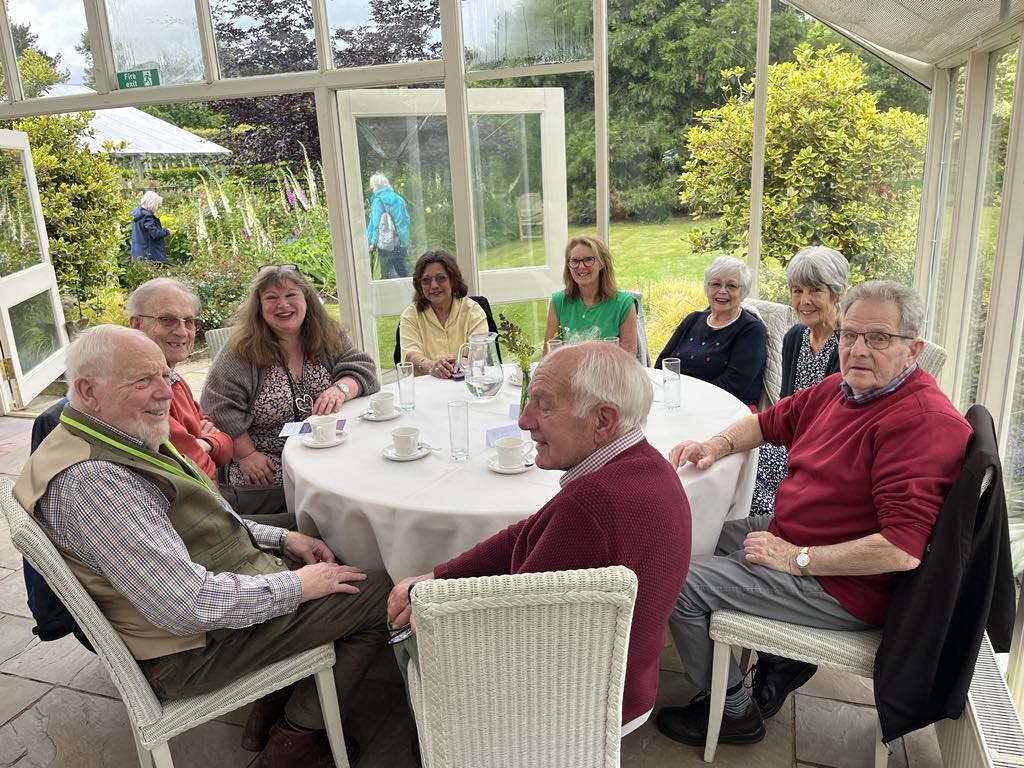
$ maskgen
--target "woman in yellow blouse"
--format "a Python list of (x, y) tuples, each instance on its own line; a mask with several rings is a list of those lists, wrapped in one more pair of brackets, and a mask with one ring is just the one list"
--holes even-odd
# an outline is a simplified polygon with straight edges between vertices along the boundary
[(413, 276), (414, 296), (413, 304), (402, 313), (400, 320), (401, 360), (413, 363), (416, 375), (429, 374), (439, 378), (449, 378), (456, 369), (456, 357), (459, 348), (471, 334), (487, 333), (486, 315), (478, 303), (467, 297), (468, 288), (452, 255), (443, 250), (432, 250), (423, 254), (416, 263)]

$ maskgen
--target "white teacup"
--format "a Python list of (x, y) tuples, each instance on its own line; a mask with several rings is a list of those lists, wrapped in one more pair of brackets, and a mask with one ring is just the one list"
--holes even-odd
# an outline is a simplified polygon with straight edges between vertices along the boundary
[(532, 441), (525, 441), (519, 438), (511, 437), (502, 437), (495, 441), (499, 467), (503, 469), (516, 469), (523, 466), (525, 458), (533, 449), (534, 445)]
[(401, 427), (392, 430), (391, 435), (395, 454), (399, 456), (410, 456), (416, 453), (419, 443), (419, 429), (414, 427)]
[(381, 418), (388, 417), (394, 414), (395, 408), (395, 397), (393, 393), (389, 392), (379, 392), (370, 396), (370, 408), (374, 416)]
[(320, 444), (326, 444), (334, 440), (336, 436), (337, 418), (336, 414), (329, 415), (318, 415), (309, 417), (308, 421), (311, 426), (311, 433), (314, 442)]

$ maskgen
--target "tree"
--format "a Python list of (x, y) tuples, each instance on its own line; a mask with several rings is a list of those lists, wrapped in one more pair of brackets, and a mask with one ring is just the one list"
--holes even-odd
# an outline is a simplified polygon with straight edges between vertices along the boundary
[[(216, 31), (221, 44), (222, 70), (229, 76), (307, 71), (316, 68), (311, 6), (308, 0), (225, 0), (213, 7)], [(232, 161), (238, 164), (287, 162), (299, 167), (304, 161), (304, 149), (315, 163), (320, 156), (314, 99), (309, 93), (216, 102), (212, 107), (225, 115), (228, 130), (220, 140), (234, 151)], [(339, 67), (362, 66), (440, 57), (440, 44), (435, 35), (440, 23), (438, 5), (432, 0), (369, 0), (371, 24), (333, 31), (335, 63)]]
[[(863, 276), (908, 279), (913, 262), (926, 128), (926, 118), (895, 108), (879, 111), (876, 94), (868, 90), (861, 61), (833, 46), (818, 50), (803, 45), (795, 51), (795, 62), (770, 65), (764, 186), (763, 255), (784, 266), (799, 248), (818, 241), (841, 250)], [(749, 222), (750, 183), (754, 83), (740, 67), (730, 71), (723, 106), (701, 111), (685, 135), (686, 164), (680, 178), (682, 203), (698, 214), (721, 217), (712, 228), (695, 233), (694, 244), (701, 251), (744, 250)]]

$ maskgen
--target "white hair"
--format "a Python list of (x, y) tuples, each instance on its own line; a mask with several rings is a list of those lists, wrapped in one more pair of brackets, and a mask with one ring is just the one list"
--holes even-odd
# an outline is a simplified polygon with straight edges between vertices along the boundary
[(89, 328), (77, 335), (67, 348), (65, 356), (66, 377), (68, 384), (68, 397), (73, 407), (81, 409), (82, 405), (78, 399), (74, 385), (76, 380), (86, 377), (100, 384), (107, 383), (111, 374), (111, 363), (116, 349), (124, 344), (127, 336), (136, 334), (142, 338), (149, 340), (147, 336), (140, 331), (115, 325), (105, 324)]
[(925, 309), (919, 294), (911, 288), (896, 282), (887, 280), (868, 280), (860, 283), (851, 288), (842, 303), (845, 313), (859, 300), (868, 300), (880, 302), (890, 302), (896, 305), (900, 315), (899, 331), (903, 335), (919, 338), (924, 321)]
[(369, 181), (371, 188), (375, 191), (384, 188), (392, 188), (387, 177), (380, 173), (376, 173), (371, 176)]
[(614, 405), (618, 411), (619, 419), (617, 437), (644, 425), (653, 400), (653, 386), (646, 372), (637, 359), (616, 345), (596, 341), (556, 348), (551, 355), (565, 354), (570, 349), (580, 355), (570, 380), (570, 392), (573, 399), (573, 414), (578, 418), (584, 417), (600, 404), (607, 403)]
[(163, 198), (153, 190), (148, 190), (143, 194), (139, 206), (151, 212), (155, 212), (163, 203)]
[(727, 255), (721, 255), (713, 260), (706, 269), (704, 276), (704, 288), (706, 293), (709, 284), (713, 279), (722, 280), (732, 275), (737, 275), (740, 286), (740, 299), (746, 298), (749, 292), (751, 280), (750, 270), (744, 262), (734, 257)]
[(146, 313), (152, 301), (163, 291), (171, 289), (177, 290), (189, 298), (192, 304), (194, 313), (198, 313), (200, 309), (200, 301), (197, 295), (182, 282), (172, 278), (154, 278), (139, 285), (129, 296), (126, 302), (126, 314), (129, 318), (138, 315)]

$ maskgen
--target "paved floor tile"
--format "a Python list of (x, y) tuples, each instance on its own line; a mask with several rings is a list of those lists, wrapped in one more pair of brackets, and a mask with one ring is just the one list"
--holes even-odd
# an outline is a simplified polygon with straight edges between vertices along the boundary
[(0, 515), (0, 567), (12, 570), (21, 570), (23, 561), (21, 554), (15, 549), (11, 540), (9, 527), (6, 518)]
[(801, 694), (865, 705), (874, 706), (873, 684), (870, 678), (829, 669), (820, 668), (813, 677), (803, 686), (798, 690)]
[(34, 625), (33, 621), (19, 617), (11, 616), (0, 616), (0, 666), (23, 652), (37, 641), (31, 630)]
[(7, 675), (0, 674), (0, 717), (0, 724), (4, 724), (21, 714), (23, 710), (40, 698), (52, 687), (48, 684)]
[[(833, 768), (872, 768), (874, 761), (875, 731), (877, 720), (874, 708), (807, 696), (797, 693), (795, 697), (796, 723), (796, 755), (799, 760)], [(907, 764), (902, 741), (893, 744), (893, 752), (889, 760), (889, 768), (906, 768)]]
[(49, 683), (64, 685), (68, 684), (94, 659), (94, 655), (85, 649), (76, 639), (69, 635), (57, 641), (47, 642), (34, 641), (23, 651), (0, 666), (0, 671)]
[(906, 735), (903, 740), (910, 768), (943, 768), (943, 761), (937, 738), (935, 726), (930, 726)]
[(66, 683), (67, 687), (84, 692), (110, 697), (121, 700), (120, 693), (114, 685), (106, 668), (97, 656), (90, 654), (89, 659), (85, 666), (79, 671)]
[(0, 612), (8, 614), (31, 618), (31, 613), (28, 607), (24, 577), (21, 571), (5, 570), (4, 574), (0, 574)]

